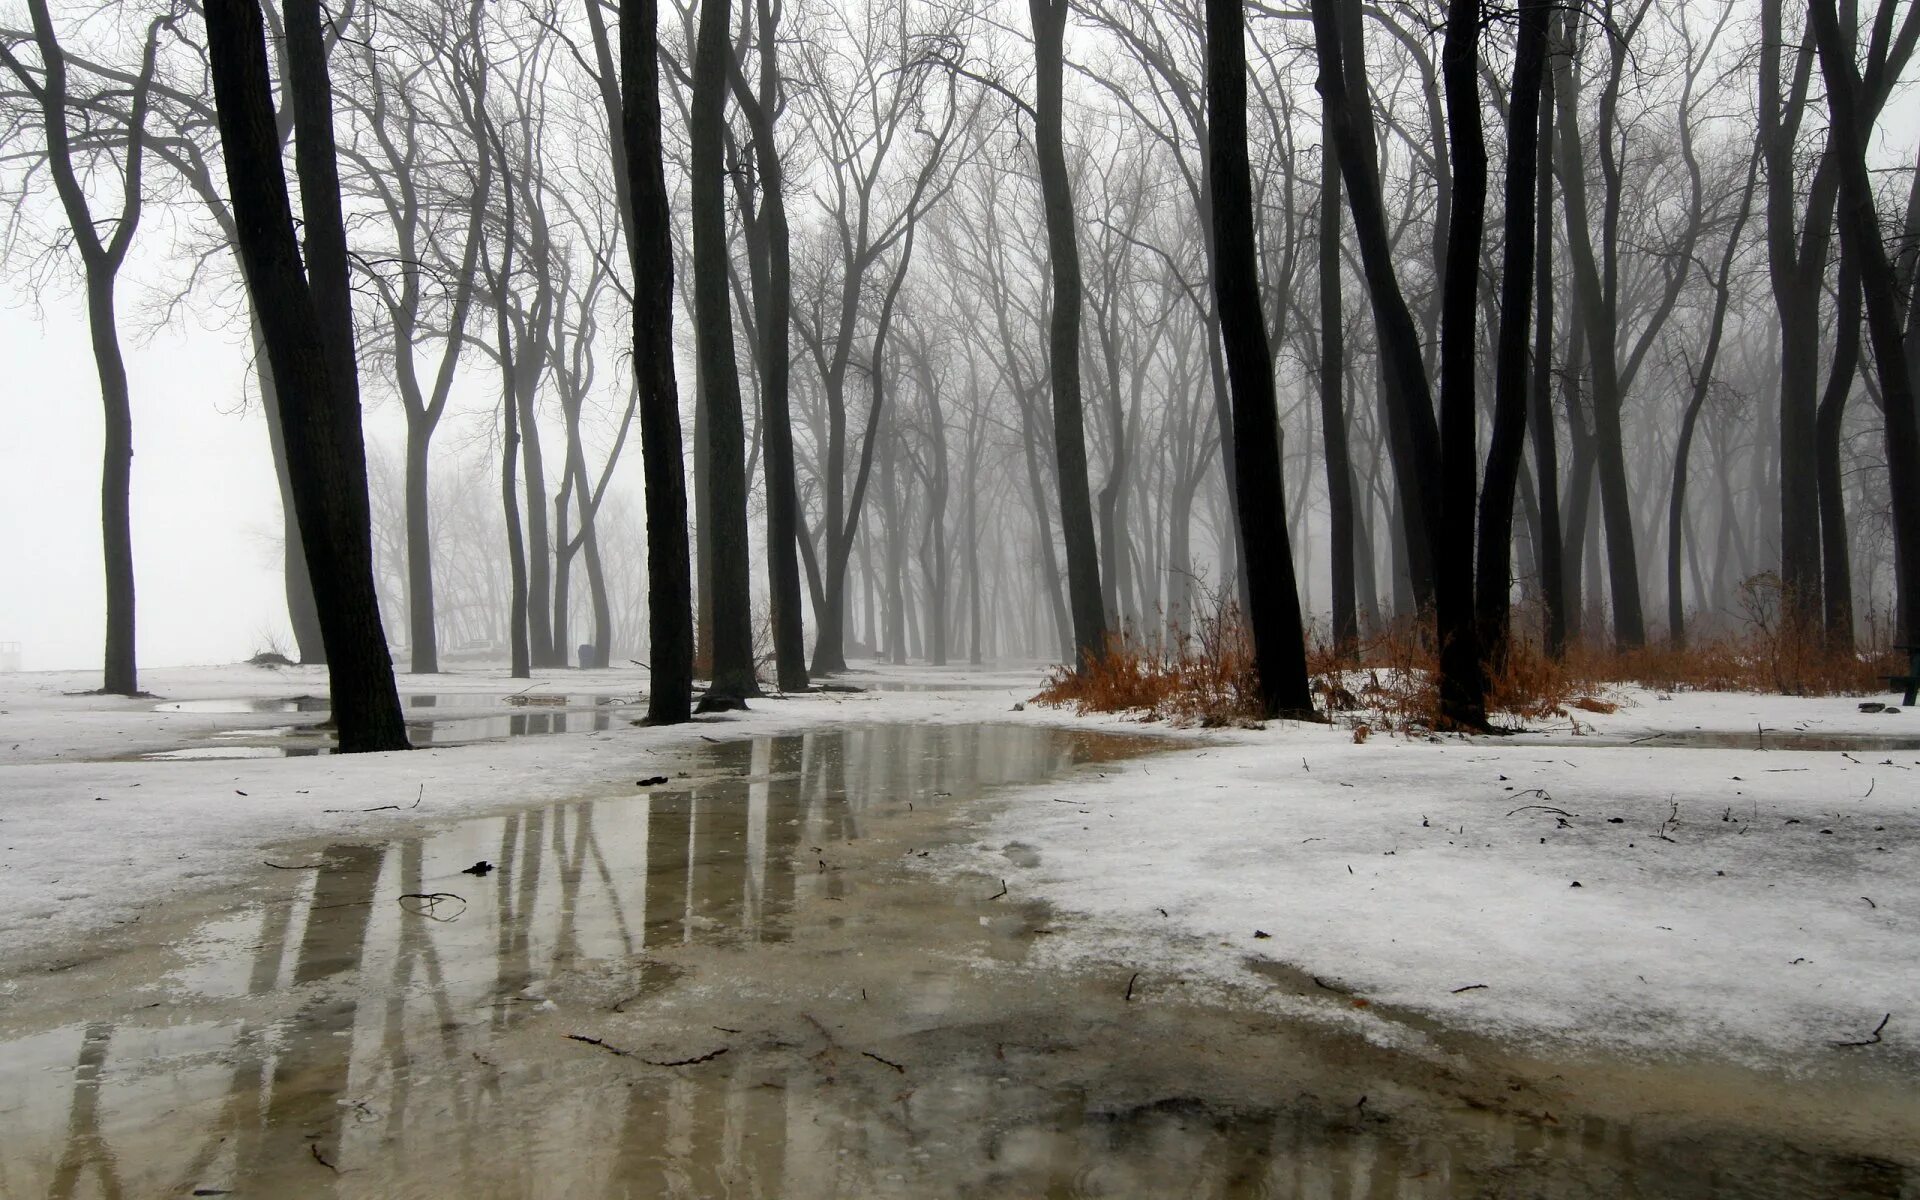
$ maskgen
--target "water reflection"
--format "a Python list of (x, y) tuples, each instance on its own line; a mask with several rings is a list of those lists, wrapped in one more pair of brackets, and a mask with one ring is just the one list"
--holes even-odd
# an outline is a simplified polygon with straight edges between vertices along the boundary
[[(1488, 1115), (1442, 1100), (1422, 1116), (1393, 1118), (1278, 1082), (1254, 1098), (1216, 1095), (1205, 1048), (1225, 1046), (1228, 1059), (1274, 1053), (1233, 1020), (1179, 1026), (1177, 1038), (1117, 1023), (1111, 988), (969, 967), (984, 958), (1017, 964), (1045, 916), (980, 902), (980, 917), (931, 885), (862, 890), (845, 852), (883, 814), (938, 806), (1149, 748), (1146, 741), (1012, 726), (867, 728), (714, 745), (689, 784), (621, 798), (546, 804), (380, 844), (321, 847), (278, 900), (206, 923), (176, 948), (166, 1004), (23, 1030), (27, 1014), (5, 1012), (0, 1044), (0, 1195), (628, 1196), (1281, 1196), (1357, 1198), (1481, 1196), (1902, 1196), (1910, 1178), (1894, 1163), (1639, 1138), (1629, 1127)], [(580, 1028), (605, 1033), (605, 1048), (563, 1041)], [(432, 906), (398, 900), (434, 892), (458, 897)]]
[[(439, 710), (431, 696), (409, 696), (407, 730), (413, 747), (454, 746), (502, 738), (567, 733), (604, 732), (613, 728), (615, 714), (607, 708), (539, 708), (481, 716), (472, 715), (473, 704)], [(332, 730), (319, 724), (222, 731), (209, 735), (217, 744), (148, 752), (138, 757), (145, 761), (179, 761), (324, 755), (333, 752)], [(260, 708), (262, 712), (327, 712), (324, 700), (317, 709)], [(434, 709), (434, 715), (421, 716), (421, 708)]]

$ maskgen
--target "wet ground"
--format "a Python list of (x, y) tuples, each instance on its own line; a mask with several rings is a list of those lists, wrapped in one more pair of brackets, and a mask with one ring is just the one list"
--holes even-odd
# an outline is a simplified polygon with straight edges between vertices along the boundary
[[(410, 743), (416, 747), (450, 746), (509, 737), (607, 731), (623, 718), (630, 698), (608, 695), (516, 692), (512, 693), (453, 693), (413, 693), (402, 697)], [(156, 706), (155, 712), (218, 716), (289, 715), (306, 719), (291, 723), (211, 730), (193, 745), (139, 753), (131, 756), (145, 761), (167, 761), (308, 756), (332, 753), (335, 743), (329, 724), (330, 701), (322, 695), (278, 698), (210, 699), (168, 702)]]
[[(1245, 994), (1214, 994), (1125, 967), (1068, 975), (1038, 964), (1046, 939), (1070, 935), (1071, 920), (983, 875), (943, 880), (926, 869), (1002, 787), (1100, 771), (1100, 763), (1170, 749), (1168, 740), (995, 725), (863, 728), (717, 744), (685, 757), (662, 786), (469, 818), (385, 843), (309, 843), (277, 849), (248, 892), (172, 907), (70, 957), (9, 971), (0, 987), (0, 1196), (685, 1196), (1920, 1197), (1920, 1101), (1901, 1079), (1791, 1080), (1709, 1064), (1547, 1061), (1336, 993), (1278, 963), (1255, 964)], [(1361, 1037), (1350, 1016), (1365, 1007), (1376, 1032)], [(999, 847), (1010, 861), (1032, 861), (1030, 846)]]

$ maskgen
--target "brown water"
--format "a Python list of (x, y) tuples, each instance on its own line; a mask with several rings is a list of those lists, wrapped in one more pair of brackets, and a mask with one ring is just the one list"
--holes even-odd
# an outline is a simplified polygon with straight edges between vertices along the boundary
[[(944, 882), (921, 868), (973, 829), (964, 817), (992, 790), (1099, 770), (1099, 763), (1168, 748), (1168, 742), (1021, 726), (874, 727), (714, 745), (675, 767), (673, 784), (636, 795), (533, 806), (441, 826), (388, 842), (289, 845), (246, 896), (155, 913), (109, 945), (14, 971), (0, 989), (0, 1196), (706, 1196), (1915, 1197), (1914, 1096), (1896, 1082), (1792, 1083), (1706, 1066), (1542, 1063), (1462, 1037), (1392, 1051), (1323, 1023), (1284, 1019), (1248, 997), (1191, 997), (1183, 981), (1115, 969), (1070, 975), (1038, 966), (1035, 952), (1071, 922), (983, 875)], [(997, 847), (1012, 862), (1033, 862), (1032, 847)], [(1276, 991), (1309, 987), (1272, 971)]]

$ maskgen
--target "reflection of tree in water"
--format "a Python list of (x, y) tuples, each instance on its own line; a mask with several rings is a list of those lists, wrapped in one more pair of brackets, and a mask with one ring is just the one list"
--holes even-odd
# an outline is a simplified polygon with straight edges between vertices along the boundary
[(74, 1195), (84, 1172), (91, 1168), (97, 1178), (102, 1195), (115, 1200), (123, 1194), (117, 1162), (102, 1135), (100, 1125), (100, 1076), (114, 1027), (109, 1023), (91, 1023), (86, 1027), (74, 1073), (74, 1084), (69, 1111), (65, 1148), (48, 1190), (49, 1196), (63, 1200)]
[[(267, 905), (244, 977), (255, 998), (297, 987), (290, 1017), (236, 1023), (225, 1098), (198, 1114), (194, 1156), (176, 1191), (192, 1191), (233, 1161), (231, 1190), (265, 1195), (327, 1191), (349, 1178), (359, 1192), (431, 1191), (518, 1194), (555, 1182), (576, 1194), (757, 1197), (887, 1193), (1313, 1195), (1348, 1200), (1435, 1196), (1518, 1178), (1542, 1196), (1582, 1195), (1597, 1171), (1617, 1178), (1621, 1190), (1668, 1196), (1674, 1179), (1726, 1196), (1781, 1169), (1782, 1146), (1704, 1153), (1687, 1162), (1671, 1140), (1638, 1148), (1626, 1126), (1572, 1120), (1566, 1128), (1493, 1116), (1472, 1127), (1435, 1120), (1427, 1134), (1316, 1101), (1270, 1110), (1224, 1110), (1186, 1099), (1108, 1110), (1073, 1089), (1041, 1085), (979, 1046), (950, 1055), (908, 1055), (915, 1072), (905, 1078), (843, 1046), (827, 1054), (791, 1011), (780, 1017), (799, 1031), (771, 1050), (737, 1039), (729, 1056), (688, 1068), (655, 1068), (609, 1059), (597, 1081), (534, 1113), (515, 1094), (550, 1069), (520, 1038), (553, 1034), (534, 1020), (545, 985), (599, 971), (655, 989), (677, 973), (649, 956), (673, 946), (786, 941), (806, 900), (841, 895), (838, 849), (881, 814), (960, 801), (999, 783), (1045, 780), (1103, 748), (1085, 737), (1014, 728), (875, 727), (715, 747), (720, 778), (624, 799), (546, 805), (376, 847), (337, 845), (322, 853), (306, 902)], [(110, 1038), (124, 1058), (130, 1040), (94, 1023), (81, 1040), (62, 1152), (46, 1189), (52, 1195), (125, 1192), (102, 1121), (118, 1080), (106, 1068)], [(1808, 1155), (1790, 1165), (1805, 1193), (1898, 1197), (1906, 1175), (1894, 1164)], [(397, 895), (454, 889), (470, 902), (460, 919), (445, 923), (399, 909)], [(494, 854), (491, 878), (458, 877), (479, 849)]]

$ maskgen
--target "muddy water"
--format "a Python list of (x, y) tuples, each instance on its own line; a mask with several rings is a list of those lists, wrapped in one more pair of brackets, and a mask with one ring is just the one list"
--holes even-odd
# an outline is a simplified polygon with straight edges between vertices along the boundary
[[(385, 842), (287, 846), (243, 903), (151, 916), (99, 956), (16, 973), (0, 988), (0, 1195), (992, 1197), (1916, 1196), (1920, 1186), (1868, 1114), (1887, 1109), (1874, 1093), (1752, 1080), (1720, 1072), (1538, 1064), (1456, 1039), (1401, 1050), (1125, 969), (1068, 976), (1036, 966), (1036, 951), (1071, 922), (985, 876), (943, 882), (925, 871), (994, 789), (1088, 772), (1167, 743), (1016, 726), (879, 727), (715, 745), (672, 769), (672, 782), (635, 795), (522, 808)], [(1034, 850), (999, 846), (1010, 862), (1032, 862)]]

